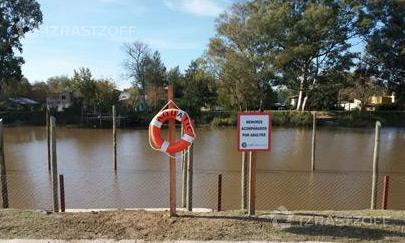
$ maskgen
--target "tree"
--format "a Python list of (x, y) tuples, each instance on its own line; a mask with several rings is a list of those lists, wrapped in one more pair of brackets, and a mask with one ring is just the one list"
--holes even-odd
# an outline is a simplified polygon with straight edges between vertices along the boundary
[(179, 66), (176, 66), (168, 71), (166, 74), (167, 80), (168, 83), (174, 85), (175, 89), (175, 97), (183, 97), (184, 95), (184, 76), (180, 71)]
[(267, 0), (256, 0), (249, 4), (253, 14), (251, 21), (257, 23), (258, 30), (262, 41), (261, 45), (266, 51), (272, 64), (275, 68), (280, 83), (285, 85), (289, 88), (298, 91), (299, 95), (296, 110), (304, 110), (311, 91), (317, 87), (319, 78), (328, 76), (330, 72), (348, 72), (353, 64), (352, 59), (357, 56), (350, 52), (350, 39), (359, 34), (366, 32), (370, 25), (365, 16), (363, 8), (355, 1), (313, 1), (295, 0), (289, 1)]
[(35, 82), (32, 86), (31, 90), (31, 94), (30, 97), (39, 102), (45, 104), (49, 92), (49, 88), (46, 82)]
[(230, 11), (220, 16), (217, 20), (217, 33), (215, 37), (210, 40), (208, 55), (213, 62), (213, 67), (219, 80), (219, 95), (221, 104), (241, 110), (249, 109), (263, 109), (266, 98), (270, 89), (273, 78), (273, 71), (268, 63), (267, 58), (261, 46), (261, 39), (258, 35), (256, 22), (251, 21), (254, 9), (248, 4), (234, 4)]
[(126, 67), (128, 77), (132, 80), (132, 85), (140, 88), (143, 93), (146, 87), (146, 68), (150, 59), (150, 55), (151, 51), (147, 44), (137, 41), (133, 43), (125, 43), (123, 47), (124, 51), (126, 54), (127, 58), (124, 63), (125, 69)]
[(72, 91), (78, 91), (80, 94), (82, 100), (85, 107), (94, 105), (93, 109), (94, 108), (95, 110), (96, 91), (97, 89), (96, 82), (93, 78), (90, 70), (87, 68), (81, 67), (78, 71), (74, 70), (74, 74), (68, 84), (68, 88)]
[(105, 80), (101, 79), (103, 80), (97, 80), (95, 84), (96, 84), (96, 90), (95, 103), (98, 104), (99, 110), (100, 111), (110, 111), (113, 104), (114, 106), (118, 101), (119, 96), (119, 92), (116, 88), (116, 86), (113, 81), (109, 80)]
[(25, 34), (39, 27), (42, 22), (42, 15), (39, 4), (34, 0), (2, 0), (0, 3), (0, 84), (10, 81), (21, 80), (22, 76), (21, 71), (21, 67), (24, 62), (23, 58), (19, 56), (16, 56), (16, 52), (21, 53), (23, 49), (22, 46), (21, 39), (24, 38)]
[(166, 78), (166, 68), (161, 59), (159, 52), (155, 51), (152, 57), (148, 58), (146, 63), (145, 74), (145, 85), (147, 97), (147, 102), (150, 107), (154, 110), (158, 109), (161, 106), (165, 103), (165, 88), (168, 84)]
[(129, 110), (134, 110), (138, 103), (141, 99), (140, 90), (138, 87), (131, 87), (127, 89), (124, 89), (123, 92), (125, 92), (129, 94), (129, 96), (127, 99), (121, 100), (121, 102), (126, 109)]
[(210, 108), (215, 105), (217, 99), (215, 85), (215, 79), (213, 75), (209, 72), (205, 60), (201, 58), (199, 58), (193, 61), (192, 61), (185, 73), (184, 78), (184, 87), (183, 85), (184, 95), (180, 99), (180, 105), (185, 109), (192, 115), (194, 116), (199, 114), (202, 107)]
[(398, 102), (405, 103), (405, 18), (405, 5), (403, 1), (397, 0), (388, 1), (379, 0), (375, 1), (370, 1), (368, 6), (370, 12), (374, 18), (375, 26), (368, 37), (367, 42), (366, 51), (367, 57), (365, 61), (373, 75), (379, 80), (379, 82), (390, 90), (395, 92), (398, 98)]
[(69, 91), (68, 88), (70, 80), (68, 76), (53, 76), (55, 77), (51, 77), (46, 81), (50, 93), (57, 93), (67, 91)]
[(0, 87), (2, 91), (0, 94), (0, 99), (3, 100), (8, 100), (9, 98), (24, 97), (29, 97), (31, 93), (32, 87), (28, 80), (29, 79), (23, 78), (19, 80), (15, 80), (11, 82), (1, 84)]
[(372, 96), (384, 95), (384, 89), (379, 85), (377, 81), (373, 76), (369, 68), (364, 64), (366, 62), (360, 61), (357, 66), (353, 73), (351, 73), (349, 77), (350, 81), (346, 87), (341, 91), (341, 96), (342, 94), (352, 99), (356, 98), (361, 101), (361, 105), (360, 110), (362, 111), (366, 111), (366, 105), (370, 103)]

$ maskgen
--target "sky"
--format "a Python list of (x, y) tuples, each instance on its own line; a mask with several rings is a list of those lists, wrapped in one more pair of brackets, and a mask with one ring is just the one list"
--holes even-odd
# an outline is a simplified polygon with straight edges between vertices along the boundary
[(219, 14), (232, 5), (234, 0), (68, 0), (37, 0), (40, 4), (44, 19), (40, 29), (26, 35), (23, 41), (24, 49), (22, 55), (26, 61), (22, 68), (24, 76), (31, 82), (46, 81), (49, 77), (63, 75), (72, 76), (73, 70), (82, 67), (89, 67), (95, 78), (112, 78), (118, 87), (122, 89), (130, 86), (130, 82), (125, 76), (123, 43), (138, 41), (146, 42), (154, 51), (158, 49), (167, 68), (179, 66), (181, 70), (185, 70), (192, 60), (202, 55), (206, 49), (210, 38), (215, 35), (215, 19)]

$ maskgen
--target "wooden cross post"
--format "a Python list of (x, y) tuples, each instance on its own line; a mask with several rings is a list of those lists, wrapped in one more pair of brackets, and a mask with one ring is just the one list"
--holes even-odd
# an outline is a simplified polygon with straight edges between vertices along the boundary
[[(177, 216), (176, 211), (176, 163), (175, 154), (171, 154), (171, 157), (169, 157), (169, 198), (170, 212), (170, 216)], [(169, 143), (173, 143), (175, 139), (175, 121), (170, 119), (169, 124)], [(173, 85), (169, 85), (168, 88), (168, 102), (174, 100), (174, 89)], [(169, 109), (174, 108), (175, 108), (173, 104), (169, 102)]]

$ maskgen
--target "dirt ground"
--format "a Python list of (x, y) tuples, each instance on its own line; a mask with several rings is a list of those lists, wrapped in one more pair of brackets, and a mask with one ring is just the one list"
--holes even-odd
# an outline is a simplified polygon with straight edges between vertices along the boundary
[(126, 211), (122, 210), (107, 212), (47, 214), (43, 212), (16, 210), (0, 210), (0, 239), (128, 239), (151, 240), (252, 240), (293, 241), (313, 240), (330, 241), (363, 241), (367, 240), (378, 241), (405, 241), (405, 211), (333, 211), (309, 212), (299, 211), (285, 212), (281, 211), (261, 212), (255, 217), (249, 217), (238, 212), (204, 213), (189, 213), (183, 212), (177, 217), (170, 218), (166, 212)]

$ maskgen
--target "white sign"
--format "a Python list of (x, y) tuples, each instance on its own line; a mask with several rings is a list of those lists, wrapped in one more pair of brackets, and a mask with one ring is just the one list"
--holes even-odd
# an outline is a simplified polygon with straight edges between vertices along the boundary
[(238, 115), (238, 151), (271, 151), (271, 120), (270, 113), (258, 112), (239, 112)]

